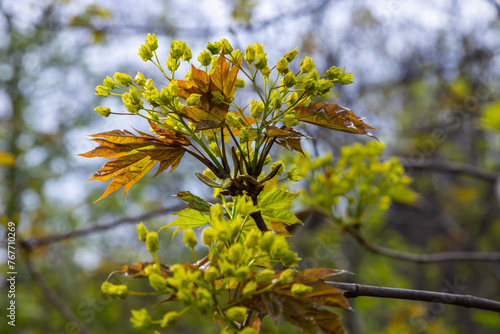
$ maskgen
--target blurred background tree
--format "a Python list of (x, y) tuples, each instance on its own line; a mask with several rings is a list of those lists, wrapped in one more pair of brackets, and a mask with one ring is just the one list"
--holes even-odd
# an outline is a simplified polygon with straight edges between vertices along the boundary
[[(142, 252), (132, 223), (143, 221), (152, 229), (164, 225), (180, 203), (171, 197), (178, 190), (190, 190), (198, 195), (207, 195), (189, 180), (198, 164), (192, 159), (192, 169), (175, 170), (175, 177), (144, 180), (130, 190), (127, 203), (120, 193), (92, 205), (104, 189), (101, 183), (83, 183), (99, 165), (75, 155), (92, 149), (85, 135), (111, 129), (138, 126), (127, 119), (111, 117), (104, 120), (92, 110), (100, 101), (93, 95), (94, 87), (114, 71), (152, 73), (137, 56), (137, 49), (148, 32), (156, 34), (164, 46), (174, 39), (188, 41), (195, 55), (210, 41), (226, 38), (238, 49), (256, 41), (273, 46), (268, 58), (275, 58), (298, 45), (302, 54), (314, 57), (318, 70), (345, 65), (355, 76), (355, 84), (337, 89), (329, 99), (370, 118), (370, 123), (384, 130), (378, 136), (387, 146), (385, 156), (399, 156), (421, 197), (415, 205), (393, 203), (387, 215), (378, 215), (362, 234), (371, 243), (418, 254), (448, 251), (497, 251), (500, 237), (500, 211), (495, 190), (500, 168), (499, 137), (479, 121), (486, 108), (496, 116), (494, 102), (500, 99), (500, 5), (495, 0), (430, 2), (368, 1), (262, 1), (254, 0), (186, 1), (100, 2), (5, 0), (0, 5), (0, 97), (0, 151), (15, 159), (0, 166), (0, 220), (18, 222), (16, 318), (16, 333), (76, 333), (72, 320), (83, 333), (136, 332), (129, 323), (130, 309), (143, 307), (143, 300), (130, 298), (125, 303), (107, 299), (98, 289), (109, 273), (122, 265), (144, 260), (149, 254)], [(309, 265), (337, 267), (357, 273), (351, 279), (359, 283), (469, 294), (498, 300), (500, 296), (500, 264), (489, 262), (422, 264), (400, 261), (365, 251), (356, 241), (319, 219), (304, 216), (307, 233), (297, 232), (296, 245)], [(464, 332), (497, 333), (500, 327), (497, 314), (429, 303), (361, 298), (351, 301), (356, 313), (344, 313), (344, 324), (351, 333), (459, 333)], [(315, 138), (304, 145), (312, 158), (330, 151), (336, 160), (342, 147), (366, 139), (307, 128), (306, 133)], [(193, 321), (182, 322), (175, 329), (179, 331), (214, 333), (215, 327), (202, 325), (194, 313)], [(175, 238), (164, 256), (178, 259), (190, 254), (178, 253)], [(4, 320), (0, 325), (0, 332), (13, 332)], [(279, 327), (279, 331), (292, 332), (291, 328)], [(2, 295), (8, 286), (2, 279)]]

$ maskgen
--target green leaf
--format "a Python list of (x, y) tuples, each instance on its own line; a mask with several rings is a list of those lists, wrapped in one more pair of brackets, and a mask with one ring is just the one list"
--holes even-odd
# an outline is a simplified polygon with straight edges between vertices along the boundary
[(198, 172), (195, 173), (195, 174), (201, 182), (202, 182), (208, 186), (215, 188), (221, 188), (221, 184), (219, 182), (215, 181), (203, 174)]
[(197, 210), (191, 208), (187, 208), (171, 215), (179, 215), (174, 221), (169, 224), (163, 227), (175, 226), (179, 227), (174, 231), (173, 236), (179, 231), (187, 229), (195, 228), (205, 226), (203, 225), (209, 224), (210, 220), (210, 216), (203, 213)]
[(188, 191), (178, 191), (176, 197), (180, 199), (189, 203), (189, 208), (203, 212), (209, 212), (212, 205), (212, 204), (201, 198), (195, 195), (194, 195)]
[(287, 191), (288, 190), (274, 188), (270, 189), (267, 186), (259, 195), (257, 199), (258, 200), (258, 204), (265, 222), (271, 226), (276, 225), (276, 226), (298, 224), (302, 224), (302, 222), (290, 211), (291, 201), (298, 196), (298, 194), (294, 194)]

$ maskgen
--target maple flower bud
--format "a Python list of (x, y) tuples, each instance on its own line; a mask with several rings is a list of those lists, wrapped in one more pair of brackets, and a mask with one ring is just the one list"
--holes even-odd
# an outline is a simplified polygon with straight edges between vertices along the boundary
[(158, 238), (158, 234), (155, 232), (149, 232), (146, 239), (146, 247), (151, 253), (155, 252), (160, 249), (160, 244)]
[(103, 81), (103, 85), (107, 87), (111, 90), (115, 89), (116, 88), (116, 84), (108, 75)]
[(244, 59), (250, 64), (255, 60), (256, 54), (254, 46), (248, 45), (245, 51), (245, 54)]
[(285, 87), (290, 88), (294, 86), (296, 84), (297, 80), (295, 76), (292, 72), (288, 72), (284, 77), (283, 79), (283, 83)]
[(147, 61), (153, 58), (153, 54), (147, 45), (141, 45), (139, 49), (139, 50), (138, 54), (145, 63)]
[(220, 53), (223, 46), (221, 42), (215, 42), (213, 43), (207, 42), (207, 50), (213, 55), (219, 54)]
[(240, 50), (238, 49), (236, 50), (234, 50), (231, 54), (230, 60), (233, 65), (235, 65), (239, 63), (242, 57), (242, 54)]
[(285, 114), (282, 121), (284, 125), (288, 127), (292, 127), (297, 125), (301, 123), (296, 119), (296, 118), (294, 113), (292, 112), (290, 113)]
[(331, 81), (335, 81), (338, 79), (340, 72), (341, 74), (341, 68), (339, 67), (333, 66), (328, 70), (326, 72), (326, 78)]
[(258, 55), (255, 61), (255, 64), (254, 64), (257, 69), (261, 70), (267, 67), (267, 57), (266, 59), (267, 53), (262, 53)]
[(294, 48), (296, 49), (291, 50), (286, 53), (285, 53), (284, 57), (289, 63), (293, 61), (298, 53), (298, 48)]
[(203, 50), (200, 54), (197, 59), (199, 61), (202, 66), (209, 66), (212, 60), (212, 56), (210, 52), (206, 50)]
[(319, 82), (319, 85), (318, 90), (323, 94), (327, 93), (333, 86), (333, 82), (325, 79), (321, 79)]
[(339, 79), (339, 83), (342, 85), (352, 84), (353, 82), (354, 76), (350, 73), (343, 73), (343, 74)]
[(271, 71), (271, 68), (270, 70), (269, 66), (266, 65), (265, 68), (261, 69), (261, 74), (264, 76), (269, 76), (269, 75)]
[(221, 262), (220, 265), (220, 269), (222, 273), (225, 277), (229, 277), (234, 276), (236, 269), (234, 265), (230, 263), (225, 262)]
[(287, 269), (281, 273), (279, 280), (281, 282), (284, 284), (288, 284), (293, 282), (293, 279), (295, 274), (295, 270), (291, 268), (289, 268)]
[(270, 155), (267, 155), (264, 162), (264, 165), (269, 165), (267, 164), (271, 163), (272, 159)]
[(158, 47), (158, 43), (156, 35), (155, 36), (154, 32), (152, 36), (149, 32), (145, 41), (145, 42), (149, 49), (152, 51), (156, 50)]
[(139, 239), (141, 242), (145, 242), (147, 238), (148, 233), (149, 233), (146, 227), (143, 223), (137, 225), (137, 230)]
[(204, 273), (204, 279), (211, 284), (212, 284), (216, 281), (215, 280), (219, 278), (220, 276), (219, 272), (217, 268), (213, 266), (210, 266)]
[(283, 162), (280, 160), (279, 160), (275, 162), (271, 165), (271, 169), (269, 170), (273, 171), (277, 166), (281, 164), (281, 166), (278, 171), (278, 175), (283, 173), (285, 171), (285, 167)]
[(184, 61), (190, 61), (188, 60), (192, 59), (192, 53), (190, 48), (186, 45), (186, 47), (183, 54), (181, 58)]
[(184, 242), (187, 247), (194, 247), (198, 244), (195, 233), (192, 229), (186, 229), (184, 232)]
[(269, 252), (272, 246), (276, 239), (276, 235), (273, 232), (269, 231), (264, 233), (259, 241), (259, 244), (262, 249), (268, 252)]
[(250, 139), (250, 135), (248, 129), (245, 127), (241, 128), (239, 135), (240, 141), (241, 142), (248, 142)]
[(111, 113), (110, 108), (98, 106), (94, 110), (98, 112), (101, 115), (105, 117), (108, 117), (110, 114)]
[(254, 42), (254, 43), (253, 47), (254, 45), (255, 52), (257, 57), (262, 54), (264, 53), (263, 44), (264, 43), (257, 44), (259, 43)]
[(166, 282), (166, 281), (163, 276), (157, 273), (153, 273), (148, 276), (149, 284), (158, 292), (162, 293), (167, 291)]
[(237, 78), (235, 85), (236, 88), (244, 88), (246, 84), (245, 80), (240, 78)]
[(302, 178), (302, 176), (297, 166), (295, 165), (293, 165), (293, 167), (287, 171), (287, 175), (286, 176), (289, 181), (296, 182), (300, 181)]
[(233, 48), (227, 39), (222, 39), (221, 42), (222, 46), (223, 44), (224, 54), (229, 55), (233, 50)]
[(284, 75), (288, 73), (289, 71), (288, 67), (288, 63), (284, 57), (280, 57), (277, 62), (276, 69), (277, 69), (279, 74)]
[(133, 324), (133, 328), (144, 329), (148, 328), (151, 325), (152, 321), (150, 316), (145, 308), (144, 308), (140, 310), (131, 310), (132, 315), (132, 319), (131, 317), (130, 320)]
[(298, 96), (297, 92), (293, 92), (290, 96), (289, 94), (288, 101), (288, 103), (290, 106), (294, 104), (295, 104), (296, 100), (297, 102)]
[(203, 231), (202, 238), (202, 240), (203, 244), (208, 245), (212, 244), (214, 241), (214, 235), (213, 230), (210, 226)]
[(262, 235), (261, 231), (257, 229), (253, 229), (246, 235), (245, 242), (245, 246), (248, 248), (253, 248), (259, 244), (259, 240), (261, 239)]
[(191, 72), (187, 72), (184, 76), (184, 79), (187, 81), (191, 81), (192, 79), (192, 74)]
[(128, 287), (125, 285), (115, 285), (111, 283), (106, 281), (101, 286), (101, 291), (104, 293), (109, 295), (114, 298), (121, 299), (125, 299), (128, 295)]
[(319, 88), (319, 81), (320, 77), (316, 69), (313, 69), (305, 78), (303, 82), (303, 86), (306, 92), (312, 93)]
[(96, 91), (95, 95), (100, 96), (106, 97), (108, 96), (110, 92), (110, 88), (106, 86), (101, 85), (97, 85), (99, 86), (96, 86)]
[(230, 126), (231, 127), (236, 127), (240, 125), (240, 121), (236, 113), (234, 112), (228, 112), (226, 115), (225, 121), (226, 125)]
[(247, 266), (242, 266), (236, 270), (235, 275), (238, 281), (241, 282), (245, 282), (250, 276), (250, 268)]
[(301, 297), (305, 295), (313, 290), (313, 287), (311, 286), (306, 285), (298, 283), (292, 285), (291, 291), (294, 296)]
[(213, 154), (217, 157), (220, 157), (220, 152), (218, 144), (216, 142), (212, 142), (209, 144), (209, 148)]
[(123, 73), (116, 72), (113, 77), (113, 78), (116, 82), (117, 83), (125, 87), (131, 86), (133, 78), (127, 74)]
[(294, 252), (290, 250), (286, 252), (285, 253), (285, 254), (281, 256), (280, 260), (281, 264), (285, 267), (297, 266), (298, 261), (300, 260), (297, 254), (297, 253)]
[(137, 91), (136, 92), (135, 88), (130, 88), (129, 93), (129, 103), (133, 104), (134, 105), (140, 105), (142, 102), (141, 98)]
[(173, 71), (177, 70), (178, 69), (180, 65), (180, 61), (176, 58), (172, 57), (172, 55), (169, 55), (167, 59), (167, 64), (166, 62), (167, 68), (168, 70)]
[(252, 99), (250, 103), (250, 115), (255, 118), (260, 118), (264, 110), (264, 104), (253, 99)]
[(257, 282), (253, 281), (251, 281), (247, 283), (243, 289), (243, 295), (246, 296), (256, 291), (257, 287), (258, 287)]
[(274, 278), (274, 271), (269, 269), (264, 269), (263, 271), (259, 273), (256, 277), (256, 282), (259, 284), (270, 284)]
[(231, 320), (235, 321), (239, 320), (243, 320), (246, 316), (247, 312), (247, 308), (242, 306), (236, 306), (229, 308), (226, 312), (227, 317)]
[(189, 97), (186, 101), (186, 105), (191, 106), (195, 105), (200, 101), (201, 95), (199, 94), (194, 93), (189, 96)]
[(278, 110), (281, 108), (282, 104), (281, 96), (278, 90), (274, 90), (272, 94), (271, 100), (270, 103), (271, 108)]
[(171, 311), (167, 313), (166, 313), (163, 318), (161, 323), (161, 327), (173, 326), (176, 325), (180, 316), (179, 312), (175, 311)]
[(137, 72), (136, 77), (135, 75), (134, 81), (139, 85), (144, 85), (146, 82), (145, 76), (141, 72)]
[(302, 73), (307, 73), (314, 69), (316, 67), (312, 58), (306, 56), (300, 63), (300, 68)]
[(243, 248), (241, 244), (240, 243), (236, 243), (232, 245), (231, 246), (227, 253), (227, 258), (231, 263), (236, 264), (240, 261), (243, 254)]
[(177, 60), (181, 58), (183, 55), (187, 46), (186, 43), (186, 42), (174, 40), (171, 43), (170, 55), (173, 59)]

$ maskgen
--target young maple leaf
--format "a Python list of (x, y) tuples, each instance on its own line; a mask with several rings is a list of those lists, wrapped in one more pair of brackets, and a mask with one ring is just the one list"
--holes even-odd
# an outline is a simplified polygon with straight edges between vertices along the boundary
[(364, 123), (361, 118), (355, 115), (351, 110), (333, 103), (323, 102), (311, 103), (306, 106), (299, 105), (294, 108), (296, 118), (303, 122), (309, 123), (339, 131), (365, 135), (375, 138), (368, 130), (369, 129), (379, 130)]
[(155, 176), (170, 167), (169, 173), (176, 169), (185, 152), (184, 146), (192, 145), (190, 141), (186, 136), (170, 130), (161, 128), (156, 124), (150, 122), (152, 129), (160, 138), (138, 131), (139, 136), (135, 135), (127, 130), (117, 130), (91, 135), (93, 141), (97, 142), (100, 145), (88, 152), (78, 155), (89, 158), (96, 157), (113, 158), (115, 159), (107, 162), (94, 174), (90, 180), (104, 181), (112, 179), (110, 184), (104, 193), (97, 201), (107, 196), (120, 188), (125, 187), (124, 191), (125, 195), (132, 185), (142, 178), (150, 170), (159, 162), (159, 166)]
[[(235, 84), (237, 79), (237, 75), (241, 61), (230, 69), (230, 64), (225, 58), (223, 52), (218, 58), (217, 63), (212, 74), (207, 74), (207, 72), (198, 69), (193, 65), (191, 65), (191, 73), (192, 81), (177, 80), (179, 88), (177, 92), (178, 96), (186, 100), (193, 93), (202, 95), (197, 105), (184, 107), (182, 111), (182, 116), (194, 123), (202, 121), (210, 121), (219, 124), (224, 121), (229, 107), (228, 103), (233, 96), (236, 90)], [(224, 101), (218, 104), (214, 102), (214, 94), (221, 94)]]

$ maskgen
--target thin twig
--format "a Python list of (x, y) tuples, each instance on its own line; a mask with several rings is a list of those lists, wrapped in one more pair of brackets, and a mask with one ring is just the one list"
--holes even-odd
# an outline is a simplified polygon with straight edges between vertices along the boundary
[(463, 251), (435, 253), (431, 254), (420, 254), (422, 255), (408, 253), (382, 247), (371, 244), (362, 237), (359, 231), (351, 227), (348, 227), (344, 230), (350, 235), (362, 246), (367, 250), (374, 253), (400, 260), (413, 262), (422, 264), (427, 263), (434, 263), (458, 261), (464, 262), (469, 261), (500, 262), (500, 252), (467, 252)]
[(93, 226), (91, 227), (50, 236), (25, 240), (22, 242), (24, 247), (28, 249), (32, 249), (40, 246), (73, 238), (85, 236), (106, 230), (116, 227), (123, 224), (129, 224), (138, 222), (149, 219), (154, 217), (163, 215), (183, 209), (185, 205), (178, 205), (149, 212), (138, 216), (122, 218), (105, 224)]
[(401, 158), (402, 164), (407, 170), (415, 169), (426, 170), (435, 170), (441, 172), (453, 174), (462, 174), (474, 177), (483, 181), (494, 184), (497, 180), (497, 174), (490, 172), (484, 170), (478, 167), (469, 165), (465, 165), (451, 162), (432, 160), (414, 161), (410, 161), (405, 158)]
[(327, 282), (329, 285), (345, 291), (344, 296), (347, 298), (354, 298), (364, 296), (383, 298), (401, 299), (431, 302), (442, 304), (448, 304), (491, 311), (500, 313), (500, 302), (468, 295), (464, 295), (429, 291), (392, 288), (364, 285), (354, 283), (334, 282)]
[(28, 258), (26, 262), (27, 263), (27, 267), (33, 279), (40, 288), (46, 297), (59, 312), (74, 326), (78, 333), (86, 334), (90, 334), (89, 330), (83, 321), (74, 314), (73, 312), (47, 283), (41, 274), (37, 271), (33, 265), (32, 261)]

